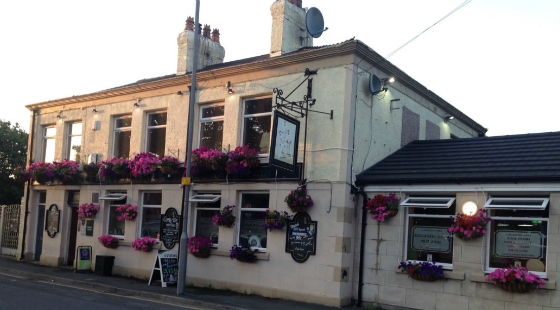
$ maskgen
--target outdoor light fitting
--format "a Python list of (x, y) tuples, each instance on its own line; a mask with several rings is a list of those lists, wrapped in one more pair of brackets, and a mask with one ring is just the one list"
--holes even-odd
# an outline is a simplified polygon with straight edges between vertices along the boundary
[(140, 103), (142, 99), (136, 99), (138, 100), (134, 103), (134, 107), (137, 108), (141, 107), (140, 106), (140, 104), (138, 103)]
[(454, 119), (454, 116), (450, 115), (448, 115), (444, 117), (444, 122), (446, 123), (450, 120)]
[(226, 86), (228, 90), (228, 94), (233, 94), (234, 92), (232, 88), (231, 83), (232, 82), (228, 81)]
[(94, 113), (98, 113), (98, 109), (97, 111), (95, 107), (92, 111)]

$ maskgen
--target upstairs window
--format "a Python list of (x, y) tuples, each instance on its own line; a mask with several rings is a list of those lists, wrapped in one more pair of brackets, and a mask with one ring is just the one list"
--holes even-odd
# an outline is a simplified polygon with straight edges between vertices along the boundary
[(54, 161), (55, 155), (55, 150), (56, 144), (55, 146), (56, 138), (56, 127), (54, 126), (48, 126), (43, 128), (43, 136), (42, 157), (42, 161), (50, 163)]
[(248, 99), (244, 101), (243, 108), (243, 138), (242, 136), (243, 145), (249, 145), (249, 147), (256, 149), (258, 153), (264, 156), (269, 153), (272, 123), (272, 98), (261, 98), (259, 99)]
[(452, 216), (455, 215), (455, 197), (410, 197), (401, 202), (401, 207), (407, 208), (405, 229), (406, 237), (405, 241), (406, 245), (405, 260), (419, 262), (430, 262), (434, 261), (447, 269), (452, 269), (453, 247), (453, 235), (447, 231), (452, 224)]
[(131, 128), (132, 116), (120, 116), (114, 118), (113, 137), (113, 157), (120, 158), (129, 158), (130, 152)]
[(224, 105), (206, 105), (200, 107), (199, 136), (199, 147), (205, 147), (213, 149), (222, 150), (223, 131), (224, 119)]
[(66, 157), (69, 160), (80, 162), (81, 150), (82, 128), (82, 123), (68, 123), (68, 129)]
[(147, 117), (146, 138), (146, 152), (152, 153), (158, 156), (164, 156), (165, 152), (166, 129), (167, 119), (167, 112), (156, 112), (154, 113), (148, 113)]

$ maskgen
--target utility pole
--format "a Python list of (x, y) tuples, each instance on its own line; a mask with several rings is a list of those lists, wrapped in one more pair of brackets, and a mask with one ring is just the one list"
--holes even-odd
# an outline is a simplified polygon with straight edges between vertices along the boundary
[(188, 179), (188, 184), (184, 186), (184, 200), (182, 208), (182, 232), (180, 240), (179, 261), (179, 270), (177, 288), (177, 294), (184, 294), (187, 269), (187, 242), (188, 236), (187, 231), (188, 221), (189, 199), (191, 185), (191, 160), (194, 120), (194, 114), (196, 91), (196, 77), (199, 41), (199, 14), (200, 0), (196, 0), (195, 26), (194, 33), (194, 47), (193, 64), (190, 95), (189, 100), (188, 129), (187, 136), (187, 144), (186, 159), (185, 163), (186, 167), (186, 176)]

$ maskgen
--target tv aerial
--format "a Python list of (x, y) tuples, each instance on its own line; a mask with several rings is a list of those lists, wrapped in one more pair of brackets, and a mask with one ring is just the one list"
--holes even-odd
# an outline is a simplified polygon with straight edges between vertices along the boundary
[(323, 32), (328, 30), (328, 27), (324, 28), (324, 21), (323, 16), (319, 9), (312, 7), (307, 11), (306, 16), (306, 27), (309, 34), (314, 38), (319, 38)]

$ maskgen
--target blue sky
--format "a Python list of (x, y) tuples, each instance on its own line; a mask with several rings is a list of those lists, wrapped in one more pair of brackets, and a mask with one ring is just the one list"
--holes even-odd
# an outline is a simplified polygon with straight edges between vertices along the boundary
[[(89, 93), (133, 82), (137, 80), (174, 73), (176, 69), (177, 36), (183, 29), (186, 16), (194, 16), (195, 0), (153, 2), (144, 0), (97, 1), (93, 2), (58, 0), (49, 1), (23, 0), (3, 3), (0, 15), (0, 25), (3, 47), (0, 51), (0, 80), (2, 87), (2, 119), (20, 123), (26, 129), (29, 125), (29, 112), (24, 106), (28, 104)], [(489, 129), (488, 136), (560, 130), (556, 116), (559, 99), (555, 96), (560, 65), (560, 1), (552, 0), (519, 1), (505, 0), (473, 0), (388, 59), (422, 84)], [(303, 0), (303, 7), (317, 7), (322, 11), (328, 31), (315, 41), (315, 45), (327, 45), (355, 37), (385, 56), (440, 19), (465, 1), (439, 0), (345, 1)], [(201, 23), (220, 29), (222, 45), (226, 48), (226, 62), (268, 53), (270, 48), (271, 0), (201, 0)]]

